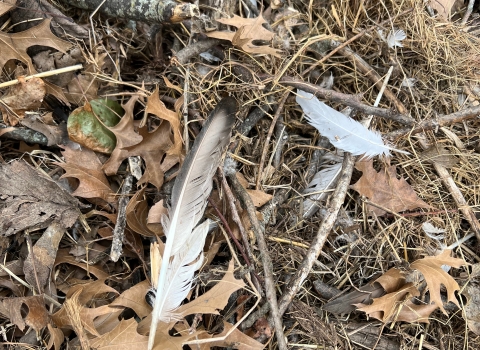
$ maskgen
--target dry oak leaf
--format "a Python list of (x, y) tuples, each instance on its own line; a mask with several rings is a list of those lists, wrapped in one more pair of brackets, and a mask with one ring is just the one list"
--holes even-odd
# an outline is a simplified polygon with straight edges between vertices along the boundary
[(167, 155), (175, 155), (179, 157), (182, 155), (183, 143), (180, 127), (180, 121), (179, 116), (177, 113), (166, 108), (164, 104), (159, 98), (159, 92), (158, 85), (154, 92), (149, 96), (147, 100), (147, 104), (145, 108), (145, 113), (150, 113), (155, 115), (161, 119), (169, 122), (171, 126), (171, 131), (173, 134), (173, 147), (167, 150)]
[(116, 199), (115, 194), (110, 187), (109, 183), (102, 169), (102, 164), (95, 152), (86, 148), (75, 149), (68, 145), (66, 145), (62, 153), (66, 163), (55, 163), (64, 169), (67, 172), (60, 178), (67, 178), (72, 177), (79, 180), (79, 184), (75, 191), (71, 195), (84, 198), (100, 198), (110, 203), (115, 203)]
[(77, 261), (73, 256), (69, 254), (70, 248), (66, 248), (64, 249), (59, 249), (55, 260), (54, 267), (58, 266), (60, 264), (65, 263), (76, 266), (84, 270), (93, 275), (99, 279), (107, 279), (110, 275), (106, 272), (104, 270), (100, 265), (101, 264), (96, 265), (92, 265)]
[(231, 41), (234, 46), (239, 48), (248, 53), (259, 54), (270, 54), (280, 58), (281, 51), (264, 45), (260, 46), (254, 44), (254, 41), (270, 41), (274, 38), (275, 34), (263, 27), (263, 24), (267, 23), (261, 14), (255, 18), (243, 18), (235, 15), (231, 18), (216, 19), (218, 22), (238, 28), (237, 32), (215, 31), (207, 33), (205, 34), (209, 37)]
[(456, 1), (457, 0), (430, 0), (430, 5), (433, 9), (437, 10), (438, 14), (445, 19), (448, 20), (451, 10)]
[(163, 122), (153, 131), (148, 133), (148, 127), (144, 127), (139, 130), (139, 133), (143, 138), (142, 142), (132, 146), (123, 148), (128, 152), (127, 156), (140, 156), (145, 162), (145, 171), (138, 183), (139, 185), (147, 182), (152, 184), (159, 189), (163, 185), (164, 179), (164, 173), (180, 161), (180, 157), (176, 155), (168, 155), (167, 153), (172, 145), (170, 138), (171, 128), (168, 123)]
[[(59, 39), (51, 32), (50, 27), (51, 19), (46, 19), (38, 25), (22, 32), (10, 34), (0, 31), (0, 52), (2, 53), (0, 56), (0, 72), (1, 72), (6, 62), (12, 59), (16, 59), (21, 61), (27, 65), (30, 73), (36, 73), (31, 60), (26, 50), (31, 46), (36, 45), (52, 47), (64, 53), (72, 46), (69, 42)], [(0, 8), (0, 16), (4, 14), (9, 8), (4, 6)]]
[(47, 345), (47, 349), (51, 349), (53, 346), (55, 350), (60, 350), (61, 348), (61, 344), (63, 343), (64, 339), (65, 338), (63, 333), (60, 329), (56, 328), (49, 324), (47, 324), (48, 330), (50, 337)]
[[(373, 167), (373, 160), (357, 162), (355, 168), (363, 172), (362, 176), (351, 188), (367, 198), (372, 202), (388, 209), (395, 213), (418, 208), (430, 208), (432, 207), (419, 198), (413, 189), (403, 178), (397, 179), (396, 166), (390, 166), (384, 170), (377, 172)], [(378, 216), (386, 214), (386, 211), (368, 204), (368, 211), (374, 213)]]
[(458, 268), (467, 264), (461, 259), (450, 257), (451, 250), (445, 249), (443, 252), (436, 256), (429, 256), (411, 263), (411, 268), (420, 271), (423, 275), (427, 285), (430, 295), (430, 300), (434, 302), (436, 306), (440, 308), (444, 314), (448, 315), (444, 308), (440, 293), (441, 285), (444, 285), (447, 291), (447, 301), (452, 302), (460, 307), (455, 295), (455, 291), (459, 290), (460, 288), (458, 284), (446, 271), (442, 269), (442, 265), (446, 265), (451, 267)]
[[(37, 295), (37, 296), (10, 298), (5, 298), (3, 301), (3, 310), (7, 312), (7, 317), (13, 323), (22, 331), (25, 329), (25, 325), (32, 327), (37, 333), (47, 325), (49, 320), (49, 314), (45, 307), (45, 302), (42, 295)], [(22, 307), (24, 303), (28, 308), (27, 315), (22, 317)]]
[[(110, 293), (119, 294), (116, 290), (104, 284), (105, 280), (99, 280), (92, 282), (74, 286), (68, 290), (65, 303), (59, 311), (52, 315), (52, 319), (58, 328), (74, 328), (79, 325), (75, 323), (75, 319), (80, 320), (82, 328), (95, 336), (100, 336), (98, 329), (98, 323), (96, 319), (102, 316), (107, 316), (116, 315), (122, 312), (124, 308), (112, 308), (108, 305), (103, 305), (98, 307), (94, 307), (95, 302), (104, 303)], [(72, 312), (76, 314), (76, 317), (72, 317)], [(69, 305), (74, 307), (69, 309)], [(119, 321), (117, 320), (113, 326)]]
[(132, 309), (136, 313), (138, 317), (143, 318), (152, 312), (152, 307), (145, 301), (145, 296), (151, 287), (149, 282), (145, 280), (126, 290), (109, 305), (110, 307), (114, 307), (118, 306)]
[(79, 202), (43, 173), (40, 172), (23, 161), (15, 161), (9, 164), (0, 164), (0, 203), (2, 208), (0, 211), (0, 235), (5, 236), (11, 235), (26, 229), (39, 229), (47, 227), (54, 221), (59, 222), (62, 226), (67, 228), (72, 226), (75, 222), (80, 213), (78, 208)]
[(149, 224), (147, 221), (149, 209), (148, 204), (146, 198), (144, 198), (144, 194), (146, 187), (140, 190), (130, 199), (126, 208), (126, 212), (127, 224), (130, 229), (137, 233), (147, 237), (154, 237), (163, 235), (163, 230), (160, 225), (156, 224)]
[[(116, 327), (111, 331), (89, 341), (91, 348), (99, 350), (129, 350), (133, 349), (138, 350), (147, 349), (148, 341), (148, 336), (140, 335), (137, 331), (137, 323), (134, 318), (120, 321)], [(160, 347), (156, 347), (155, 349), (160, 349)]]
[[(223, 309), (227, 304), (229, 298), (232, 293), (246, 286), (242, 279), (235, 279), (233, 272), (234, 268), (234, 264), (232, 259), (223, 278), (213, 287), (209, 291), (197, 298), (182, 306), (176, 311), (181, 318), (195, 313), (206, 314), (219, 314), (218, 310)], [(182, 349), (182, 344), (193, 336), (197, 337), (200, 333), (196, 332), (187, 337), (170, 337), (168, 332), (175, 326), (175, 321), (169, 324), (160, 322), (158, 328), (155, 343), (164, 345), (161, 349)], [(151, 314), (150, 314), (139, 323), (138, 330), (140, 334), (146, 334), (149, 330), (151, 319)], [(168, 348), (165, 344), (166, 341), (169, 345)]]
[(387, 294), (379, 298), (373, 299), (373, 303), (370, 305), (361, 304), (357, 304), (358, 310), (366, 313), (370, 316), (378, 319), (384, 322), (392, 321), (396, 316), (399, 310), (398, 309), (404, 301), (410, 299), (410, 297), (417, 296), (420, 294), (416, 287), (415, 287), (413, 283), (407, 283), (395, 291)]
[(107, 176), (115, 175), (120, 165), (124, 159), (128, 158), (129, 152), (123, 148), (135, 145), (140, 143), (143, 139), (135, 130), (134, 125), (134, 118), (133, 109), (135, 104), (138, 99), (138, 96), (133, 96), (126, 104), (121, 106), (125, 112), (119, 123), (113, 127), (108, 127), (109, 130), (115, 134), (117, 142), (115, 147), (108, 160), (103, 166), (102, 168)]
[(402, 271), (395, 268), (391, 268), (386, 272), (375, 280), (374, 282), (379, 283), (385, 290), (388, 293), (394, 292), (404, 285), (406, 280), (405, 275)]
[[(265, 345), (259, 342), (247, 335), (242, 332), (229, 323), (225, 321), (223, 322), (224, 328), (223, 333), (217, 334), (209, 334), (205, 332), (198, 336), (199, 339), (205, 339), (212, 338), (212, 341), (206, 344), (192, 345), (192, 348), (196, 348), (198, 345), (198, 349), (203, 350), (207, 350), (213, 347), (220, 347), (229, 349), (248, 350), (259, 350), (264, 349)], [(191, 341), (190, 344), (195, 344), (195, 341)]]
[(235, 278), (233, 273), (234, 267), (233, 259), (229, 264), (228, 268), (222, 280), (213, 287), (206, 293), (188, 303), (181, 306), (177, 311), (179, 315), (185, 316), (198, 313), (205, 314), (219, 314), (218, 310), (222, 310), (227, 304), (229, 298), (232, 293), (246, 286), (243, 280)]
[(18, 77), (19, 83), (9, 88), (8, 92), (0, 98), (0, 113), (2, 113), (4, 122), (8, 125), (16, 125), (19, 121), (25, 117), (25, 112), (39, 109), (46, 93), (46, 88), (42, 79), (35, 77), (26, 81), (23, 77)]

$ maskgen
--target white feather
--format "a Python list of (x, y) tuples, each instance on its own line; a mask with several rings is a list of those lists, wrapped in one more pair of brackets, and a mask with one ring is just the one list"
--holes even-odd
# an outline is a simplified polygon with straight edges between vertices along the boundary
[[(352, 153), (354, 155), (362, 155), (367, 158), (370, 158), (377, 155), (381, 155), (390, 156), (390, 150), (395, 150), (385, 145), (379, 133), (371, 131), (366, 128), (360, 123), (344, 115), (320, 101), (313, 95), (298, 89), (296, 100), (305, 114), (307, 121), (319, 131), (323, 136), (327, 137), (332, 144), (339, 149)], [(396, 150), (403, 153), (403, 151)]]
[(339, 156), (327, 154), (323, 159), (325, 161), (333, 161), (333, 164), (329, 164), (315, 174), (311, 181), (303, 192), (303, 194), (307, 194), (314, 193), (304, 200), (303, 207), (303, 217), (305, 218), (311, 216), (318, 207), (317, 203), (325, 199), (328, 194), (328, 190), (334, 188), (335, 184), (342, 169), (343, 156)]
[(150, 331), (148, 345), (149, 350), (153, 348), (158, 321), (169, 322), (178, 318), (175, 312), (190, 290), (194, 273), (201, 265), (203, 261), (201, 254), (210, 223), (207, 221), (195, 228), (203, 216), (212, 187), (212, 178), (219, 165), (223, 153), (230, 140), (230, 135), (235, 119), (236, 101), (232, 98), (225, 98), (217, 106), (205, 123), (201, 131), (197, 137), (191, 150), (187, 155), (172, 190), (171, 207), (163, 223), (166, 240), (158, 281)]

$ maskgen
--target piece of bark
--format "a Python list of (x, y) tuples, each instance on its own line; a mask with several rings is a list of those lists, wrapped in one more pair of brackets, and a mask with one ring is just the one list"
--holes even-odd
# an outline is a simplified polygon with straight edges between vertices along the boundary
[(16, 161), (9, 164), (0, 164), (0, 231), (2, 236), (9, 236), (26, 229), (40, 229), (48, 226), (55, 221), (60, 223), (67, 228), (72, 226), (75, 222), (80, 213), (78, 207), (80, 203), (73, 197), (59, 186), (52, 180), (23, 161)]
[(19, 127), (10, 128), (10, 131), (3, 133), (1, 131), (7, 127), (4, 125), (0, 125), (0, 136), (6, 138), (19, 141), (23, 141), (27, 143), (33, 144), (37, 144), (41, 145), (46, 146), (49, 142), (46, 136), (39, 132), (30, 129)]
[(59, 222), (53, 222), (45, 231), (40, 238), (35, 244), (32, 250), (27, 257), (25, 261), (23, 270), (25, 274), (25, 279), (30, 285), (40, 287), (39, 293), (42, 293), (53, 268), (58, 249), (59, 244), (66, 230)]
[(121, 18), (144, 22), (157, 23), (176, 23), (200, 14), (198, 8), (195, 4), (178, 2), (170, 0), (155, 0), (149, 1), (135, 0), (131, 1), (127, 0), (109, 0), (102, 4), (103, 0), (63, 0), (63, 2), (82, 9), (90, 11), (94, 11), (98, 9), (98, 12), (106, 16), (114, 18)]
[(382, 328), (378, 327), (373, 324), (361, 324), (351, 323), (346, 326), (348, 332), (347, 335), (350, 341), (355, 344), (359, 344), (362, 348), (366, 349), (387, 350), (400, 350), (400, 343), (394, 340), (381, 335)]
[[(75, 23), (73, 19), (67, 16), (46, 0), (18, 0), (15, 8), (11, 13), (12, 22), (18, 24), (15, 29), (15, 31), (22, 31), (32, 27), (38, 24), (37, 20), (42, 17), (43, 19), (52, 18), (52, 31), (58, 36), (63, 37), (67, 34), (80, 39), (88, 38), (88, 30), (81, 26)], [(33, 19), (38, 19), (34, 21), (30, 21)]]

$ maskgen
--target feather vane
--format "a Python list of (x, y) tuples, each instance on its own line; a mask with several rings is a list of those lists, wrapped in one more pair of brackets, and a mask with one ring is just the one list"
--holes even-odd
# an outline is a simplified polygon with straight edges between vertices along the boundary
[(203, 263), (202, 251), (210, 223), (208, 220), (196, 227), (203, 216), (212, 187), (212, 179), (222, 157), (224, 151), (230, 140), (231, 131), (235, 121), (236, 101), (231, 96), (221, 100), (207, 120), (186, 157), (172, 189), (171, 207), (168, 212), (168, 218), (164, 218), (163, 223), (166, 238), (166, 242), (157, 285), (148, 345), (149, 350), (153, 348), (156, 330), (159, 321), (168, 322), (176, 319), (175, 311), (187, 295), (191, 287), (194, 273)]
[[(296, 100), (301, 107), (309, 124), (315, 127), (323, 136), (327, 137), (332, 144), (339, 149), (352, 153), (354, 155), (363, 155), (363, 157), (370, 158), (377, 155), (381, 155), (390, 156), (390, 150), (397, 150), (385, 145), (381, 137), (380, 133), (368, 130), (360, 123), (351, 118), (344, 115), (320, 101), (314, 95), (298, 89)], [(404, 153), (403, 151), (398, 151)]]
[(321, 170), (316, 173), (311, 181), (303, 192), (303, 194), (312, 194), (304, 200), (303, 207), (303, 217), (306, 218), (311, 216), (318, 209), (317, 203), (324, 200), (329, 195), (327, 191), (333, 188), (342, 170), (342, 166), (343, 156), (341, 156), (328, 154), (322, 158), (324, 162), (334, 162), (331, 164), (325, 165)]

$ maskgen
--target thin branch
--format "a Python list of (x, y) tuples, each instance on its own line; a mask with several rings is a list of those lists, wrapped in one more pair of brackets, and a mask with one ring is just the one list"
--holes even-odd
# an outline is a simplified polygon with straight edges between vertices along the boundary
[(419, 123), (412, 128), (403, 128), (389, 133), (385, 135), (388, 139), (395, 139), (402, 136), (409, 134), (411, 135), (414, 134), (429, 130), (434, 130), (440, 127), (449, 125), (469, 119), (477, 117), (480, 115), (480, 106), (476, 106), (468, 108), (446, 115), (441, 115), (437, 117), (439, 118), (425, 120)]
[[(380, 90), (383, 84), (383, 79), (367, 62), (351, 49), (348, 47), (342, 47), (339, 52), (350, 59), (355, 62), (355, 67), (361, 72)], [(403, 103), (399, 101), (393, 92), (390, 89), (386, 88), (383, 94), (388, 100), (394, 104), (397, 110), (401, 114), (406, 114), (407, 110)], [(340, 46), (341, 43), (334, 42), (335, 45)]]
[(128, 195), (132, 188), (133, 180), (133, 175), (129, 172), (124, 181), (121, 192), (121, 196), (119, 200), (118, 209), (117, 221), (114, 229), (112, 246), (111, 250), (110, 255), (111, 260), (115, 262), (119, 259), (123, 251), (123, 247), (124, 233), (126, 225), (126, 208), (130, 199)]
[[(78, 64), (78, 65), (71, 66), (39, 73), (24, 77), (20, 80), (27, 81), (35, 77), (39, 78), (42, 78), (60, 74), (73, 71), (82, 69), (83, 68), (82, 64)], [(2, 83), (0, 83), (0, 88), (3, 88), (9, 86), (18, 84), (20, 81), (19, 79), (16, 79)]]
[(240, 200), (242, 205), (247, 212), (252, 225), (253, 230), (257, 239), (257, 243), (259, 249), (264, 270), (265, 280), (265, 286), (267, 299), (270, 305), (271, 314), (275, 328), (275, 332), (277, 337), (278, 348), (281, 350), (288, 350), (283, 329), (282, 318), (279, 312), (276, 294), (276, 290), (273, 275), (273, 267), (264, 235), (259, 223), (254, 205), (250, 197), (233, 173), (229, 177), (233, 189)]
[(286, 287), (282, 296), (279, 302), (279, 309), (280, 315), (283, 315), (299, 290), (304, 281), (307, 277), (315, 261), (318, 257), (335, 222), (339, 211), (344, 202), (349, 185), (353, 170), (355, 161), (355, 157), (348, 153), (345, 153), (341, 175), (334, 193), (332, 197), (331, 203), (328, 215), (323, 219), (316, 236), (311, 245), (305, 257)]
[[(465, 199), (462, 193), (456, 184), (449, 171), (442, 165), (436, 162), (433, 162), (433, 165), (439, 176), (441, 180), (452, 196), (459, 210), (464, 214), (465, 218), (469, 223), (473, 231), (475, 232), (477, 239), (480, 239), (480, 224), (476, 217), (474, 212)], [(425, 134), (419, 134), (418, 139), (420, 144), (423, 149), (428, 149), (429, 146), (426, 138)]]
[(320, 98), (339, 103), (353, 108), (363, 113), (378, 116), (388, 120), (392, 120), (404, 125), (413, 125), (415, 121), (411, 116), (393, 111), (389, 109), (369, 106), (360, 102), (357, 96), (349, 94), (344, 94), (328, 89), (320, 88), (319, 86), (290, 77), (286, 76), (281, 78), (279, 82), (292, 87), (311, 93)]

